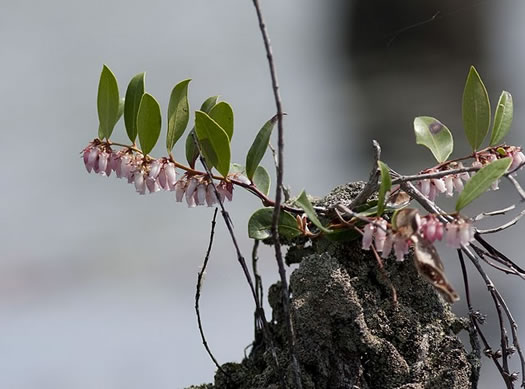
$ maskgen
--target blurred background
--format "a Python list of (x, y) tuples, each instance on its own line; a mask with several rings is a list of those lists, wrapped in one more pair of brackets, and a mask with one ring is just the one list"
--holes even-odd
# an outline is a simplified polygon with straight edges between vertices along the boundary
[[(65, 1), (61, 0), (35, 1), (1, 1), (0, 24), (1, 71), (0, 120), (3, 150), (0, 156), (6, 179), (1, 180), (0, 229), (0, 387), (13, 389), (178, 388), (213, 380), (214, 367), (201, 345), (193, 309), (196, 277), (206, 249), (212, 210), (207, 208), (188, 209), (167, 192), (138, 197), (133, 187), (120, 180), (87, 174), (78, 154), (97, 133), (96, 97), (98, 78), (104, 62), (116, 73), (122, 95), (132, 75), (147, 71), (146, 89), (158, 98), (165, 112), (171, 88), (180, 80), (191, 77), (190, 102), (194, 109), (208, 96), (220, 94), (236, 111), (236, 134), (233, 141), (233, 160), (241, 163), (259, 127), (275, 113), (267, 63), (251, 1), (211, 0), (130, 2), (122, 0)], [(494, 105), (503, 88), (513, 93), (516, 113), (509, 143), (525, 144), (520, 126), (524, 117), (525, 88), (521, 76), (525, 63), (523, 15), (525, 2), (516, 0), (470, 1), (363, 1), (266, 0), (261, 2), (274, 49), (286, 116), (285, 182), (296, 194), (303, 189), (320, 197), (337, 185), (369, 176), (372, 138), (382, 144), (384, 161), (401, 172), (412, 173), (434, 164), (431, 153), (415, 143), (411, 125), (415, 115), (437, 116), (455, 134), (455, 157), (469, 152), (461, 127), (461, 96), (469, 65), (474, 64), (485, 82)], [(240, 360), (253, 335), (253, 303), (221, 221), (202, 293), (201, 308), (208, 341), (220, 363)], [(238, 190), (229, 208), (246, 257), (252, 248), (245, 229), (250, 214), (261, 205), (255, 198)], [(525, 318), (522, 300), (525, 283), (488, 270), (522, 324)], [(484, 329), (497, 349), (496, 318), (481, 278), (471, 269), (471, 284), (476, 293), (474, 306), (489, 315)], [(489, 193), (464, 211), (470, 216), (514, 203), (519, 199), (506, 181), (500, 191)], [(523, 224), (504, 234), (488, 238), (523, 266)], [(267, 287), (278, 278), (271, 249), (263, 248), (259, 254), (264, 283)], [(460, 271), (454, 253), (440, 247), (449, 277), (464, 297)], [(485, 357), (480, 388), (502, 387), (502, 382)], [(126, 141), (122, 122), (114, 131), (115, 140)], [(175, 157), (184, 161), (183, 144), (175, 146)], [(459, 313), (465, 313), (465, 298), (453, 307)], [(504, 223), (505, 216), (484, 225)], [(153, 154), (161, 157), (163, 141)], [(271, 171), (272, 161), (267, 155), (266, 165)]]

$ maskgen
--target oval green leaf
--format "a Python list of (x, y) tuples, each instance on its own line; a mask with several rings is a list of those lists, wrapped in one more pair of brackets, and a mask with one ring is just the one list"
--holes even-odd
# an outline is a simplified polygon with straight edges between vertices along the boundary
[(131, 142), (135, 142), (137, 135), (137, 116), (140, 102), (144, 93), (145, 85), (145, 73), (140, 73), (133, 77), (127, 87), (124, 110), (124, 120), (127, 134)]
[(100, 132), (104, 138), (109, 139), (115, 125), (118, 120), (119, 107), (120, 103), (118, 85), (116, 78), (111, 70), (105, 65), (103, 65), (98, 87), (97, 103), (97, 107), (100, 126)]
[(271, 179), (269, 174), (267, 170), (262, 166), (258, 166), (256, 170), (252, 180), (254, 185), (263, 193), (264, 193), (267, 197), (270, 191)]
[(195, 164), (199, 156), (199, 152), (197, 147), (196, 147), (194, 138), (193, 133), (194, 135), (195, 131), (193, 128), (188, 135), (186, 139), (185, 148), (185, 152), (187, 161), (191, 168), (193, 169), (195, 168)]
[(505, 173), (512, 163), (512, 158), (507, 157), (505, 158), (499, 159), (483, 167), (467, 181), (463, 190), (459, 196), (456, 205), (456, 209), (458, 212), (490, 188), (491, 184)]
[(211, 118), (205, 112), (199, 111), (195, 111), (195, 131), (199, 142), (201, 146), (201, 151), (208, 162), (220, 172), (225, 178), (229, 173), (231, 153), (230, 152), (230, 145), (228, 136), (218, 123)]
[(438, 120), (436, 118), (424, 116), (414, 118), (414, 130), (416, 137), (416, 143), (424, 146), (428, 148), (439, 163), (446, 161), (453, 150), (453, 138), (449, 129)]
[(119, 108), (117, 116), (117, 123), (123, 115), (124, 111), (125, 103), (125, 99), (123, 96), (119, 101)]
[(305, 191), (303, 190), (299, 196), (295, 201), (298, 206), (303, 209), (307, 216), (318, 229), (325, 233), (330, 233), (331, 230), (323, 226), (318, 218), (316, 213), (310, 201), (307, 196)]
[[(271, 231), (273, 215), (273, 208), (262, 208), (253, 213), (248, 222), (248, 234), (250, 238), (258, 240), (266, 239), (271, 237)], [(283, 236), (289, 239), (299, 236), (302, 234), (297, 225), (296, 217), (285, 211), (281, 211), (278, 225), (279, 235)]]
[(252, 180), (256, 170), (266, 151), (268, 147), (272, 131), (277, 120), (277, 115), (265, 123), (258, 133), (255, 139), (250, 148), (246, 157), (246, 167), (247, 177)]
[(202, 103), (200, 110), (204, 112), (209, 114), (212, 109), (217, 103), (219, 96), (212, 96), (208, 98)]
[(209, 113), (209, 116), (218, 123), (227, 134), (231, 142), (234, 130), (234, 116), (232, 107), (228, 103), (224, 102), (219, 102), (213, 106)]
[(141, 147), (144, 154), (149, 154), (157, 142), (160, 134), (161, 126), (161, 116), (160, 105), (152, 95), (145, 93), (142, 98), (139, 107), (137, 118), (137, 125), (138, 135)]
[(381, 181), (378, 196), (377, 216), (381, 216), (383, 214), (385, 207), (385, 200), (386, 194), (391, 188), (391, 179), (389, 171), (389, 167), (384, 163), (382, 161), (378, 161), (378, 163), (381, 175)]
[(479, 148), (487, 134), (490, 126), (491, 114), (490, 103), (487, 91), (478, 73), (475, 68), (471, 66), (466, 82), (463, 94), (462, 105), (462, 116), (465, 133), (468, 140), (471, 146), (474, 151)]
[[(195, 163), (199, 156), (199, 152), (196, 146), (194, 141), (193, 134), (195, 131), (195, 127), (193, 127), (186, 139), (185, 150), (186, 158), (191, 168), (195, 168)], [(201, 106), (200, 110), (208, 114), (211, 110), (217, 103), (219, 96), (211, 96), (204, 101)]]
[(503, 91), (500, 96), (497, 106), (494, 121), (492, 133), (490, 143), (490, 145), (496, 145), (500, 143), (508, 133), (510, 130), (513, 118), (513, 101), (512, 96), (508, 91)]
[(171, 93), (168, 108), (168, 126), (166, 144), (168, 154), (172, 151), (173, 147), (183, 134), (187, 126), (189, 119), (189, 104), (187, 94), (188, 90), (188, 86), (191, 80), (187, 79), (180, 82), (174, 87)]

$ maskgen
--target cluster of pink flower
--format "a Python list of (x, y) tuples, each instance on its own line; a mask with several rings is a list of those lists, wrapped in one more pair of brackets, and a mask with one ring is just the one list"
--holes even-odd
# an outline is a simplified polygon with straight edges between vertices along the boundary
[[(452, 175), (448, 175), (442, 178), (424, 179), (418, 182), (419, 189), (423, 195), (433, 202), (439, 193), (445, 193), (447, 197), (452, 197), (454, 193), (454, 190), (459, 193), (463, 190), (464, 186), (463, 182), (469, 180), (471, 175), (467, 172)], [(452, 163), (447, 166), (450, 169), (460, 169), (464, 167), (461, 163)], [(435, 169), (429, 169), (423, 173), (436, 173), (439, 171)]]
[[(465, 172), (457, 174), (445, 176), (441, 178), (428, 179), (424, 179), (418, 182), (419, 189), (423, 195), (433, 202), (439, 193), (445, 193), (447, 197), (452, 197), (455, 191), (459, 193), (463, 190), (464, 186), (463, 181), (467, 182), (470, 178), (469, 172)], [(511, 157), (513, 161), (508, 171), (512, 171), (525, 163), (525, 156), (522, 151), (521, 147), (511, 146), (501, 146), (496, 149), (492, 149), (476, 154), (476, 160), (472, 163), (472, 167), (481, 168), (487, 164), (492, 162), (500, 158)], [(461, 162), (451, 162), (438, 168), (441, 170), (458, 169), (465, 168)], [(440, 171), (435, 168), (431, 168), (421, 173), (436, 173)], [(497, 179), (492, 185), (493, 190), (499, 190), (499, 182)]]
[[(137, 192), (143, 196), (146, 192), (153, 193), (163, 190), (170, 191), (175, 191), (176, 199), (180, 203), (184, 197), (189, 207), (208, 204), (209, 208), (218, 202), (213, 186), (207, 176), (185, 173), (181, 179), (177, 180), (175, 164), (167, 158), (153, 159), (149, 157), (145, 158), (142, 154), (134, 153), (132, 149), (125, 148), (119, 151), (113, 151), (108, 144), (95, 140), (88, 145), (82, 152), (84, 163), (88, 172), (93, 172), (109, 177), (113, 171), (117, 178), (126, 178), (129, 184), (133, 183)], [(217, 192), (222, 201), (225, 199), (232, 200), (233, 190), (232, 182), (223, 181), (216, 185)]]
[[(386, 220), (382, 218), (377, 218), (372, 222), (366, 224), (363, 229), (362, 246), (363, 250), (369, 250), (373, 243), (376, 250), (381, 253), (382, 258), (387, 258), (393, 249), (397, 260), (400, 261), (404, 260), (404, 255), (408, 253), (410, 244), (412, 244), (412, 240), (400, 233), (388, 229), (388, 224)], [(418, 234), (422, 235), (425, 239), (432, 243), (437, 240), (441, 241), (444, 237), (447, 245), (453, 248), (459, 248), (463, 245), (467, 245), (474, 240), (474, 234), (475, 230), (471, 224), (463, 220), (456, 220), (444, 226), (433, 213), (419, 219)]]

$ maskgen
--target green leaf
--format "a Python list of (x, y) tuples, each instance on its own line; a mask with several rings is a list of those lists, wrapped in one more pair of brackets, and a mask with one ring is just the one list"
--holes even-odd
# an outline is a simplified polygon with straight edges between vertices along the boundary
[(160, 105), (152, 95), (145, 93), (142, 98), (139, 107), (137, 118), (137, 125), (138, 135), (141, 147), (144, 154), (149, 154), (157, 142), (160, 134), (161, 126), (161, 116)]
[[(253, 213), (248, 222), (248, 233), (250, 238), (260, 240), (266, 239), (271, 237), (271, 231), (273, 215), (273, 208), (262, 208)], [(303, 233), (298, 229), (296, 218), (286, 211), (281, 211), (279, 220), (278, 229), (280, 235), (290, 239), (301, 235)]]
[(456, 205), (456, 209), (458, 212), (487, 190), (495, 180), (499, 179), (505, 173), (512, 163), (512, 158), (508, 157), (506, 158), (499, 159), (483, 167), (467, 181), (463, 190), (459, 196)]
[(473, 150), (478, 150), (488, 132), (491, 118), (491, 112), (489, 99), (487, 91), (478, 73), (475, 68), (471, 65), (464, 90), (462, 104), (462, 114), (464, 129), (468, 140)]
[(234, 116), (232, 108), (228, 103), (224, 102), (219, 102), (210, 110), (209, 115), (212, 119), (216, 121), (227, 134), (231, 142), (234, 130)]
[(268, 147), (272, 131), (277, 120), (277, 115), (265, 123), (258, 133), (255, 139), (250, 148), (246, 157), (246, 168), (247, 176), (251, 181), (256, 170), (266, 151)]
[(243, 165), (236, 163), (231, 163), (230, 167), (230, 171), (229, 174), (237, 174), (237, 173), (245, 175), (245, 169)]
[(253, 182), (256, 187), (263, 193), (267, 196), (268, 196), (270, 189), (271, 178), (267, 170), (262, 166), (258, 166), (253, 177)]
[(168, 153), (172, 152), (173, 147), (183, 134), (187, 126), (189, 119), (189, 104), (187, 94), (188, 90), (188, 86), (191, 80), (187, 79), (180, 82), (172, 90), (168, 107), (168, 128), (167, 132), (166, 145)]
[(381, 175), (381, 182), (378, 195), (378, 204), (377, 215), (380, 216), (383, 214), (385, 207), (385, 199), (386, 193), (390, 190), (391, 186), (391, 179), (389, 171), (389, 167), (381, 161), (377, 161), (379, 166)]
[(438, 120), (432, 117), (424, 116), (414, 118), (414, 130), (416, 137), (416, 143), (425, 146), (431, 151), (438, 162), (445, 162), (453, 150), (453, 138), (449, 129)]
[(98, 115), (100, 124), (100, 128), (103, 138), (109, 139), (115, 125), (118, 120), (118, 116), (120, 101), (117, 81), (111, 70), (104, 64), (102, 70), (98, 87), (97, 103)]
[(195, 111), (195, 129), (197, 137), (201, 146), (201, 150), (204, 156), (209, 163), (216, 168), (219, 173), (226, 177), (229, 171), (231, 157), (229, 140), (228, 136), (218, 123), (211, 118), (205, 112), (199, 111)]
[(185, 150), (186, 158), (191, 168), (194, 169), (196, 161), (199, 156), (199, 152), (197, 147), (196, 147), (193, 134), (196, 132), (193, 128), (188, 135), (186, 139)]
[(513, 101), (512, 96), (508, 91), (503, 91), (500, 96), (497, 106), (494, 121), (492, 133), (490, 143), (490, 145), (496, 145), (500, 143), (510, 130), (513, 118)]
[(131, 142), (135, 142), (137, 135), (137, 116), (140, 102), (144, 93), (145, 85), (145, 73), (140, 73), (133, 77), (127, 87), (124, 111), (124, 118), (126, 131)]
[(344, 228), (346, 229), (340, 229), (334, 230), (330, 233), (325, 235), (327, 239), (338, 242), (343, 241), (350, 241), (355, 240), (361, 237), (362, 235), (357, 232), (356, 230), (352, 229), (348, 229)]
[(316, 213), (304, 190), (303, 190), (299, 196), (295, 201), (298, 206), (304, 210), (307, 216), (312, 222), (320, 230), (325, 233), (330, 233), (331, 230), (323, 226), (318, 218)]
[[(185, 149), (186, 157), (187, 161), (191, 168), (195, 168), (195, 163), (199, 156), (199, 151), (195, 144), (194, 139), (192, 134), (195, 132), (195, 127), (193, 127), (186, 139)], [(202, 104), (200, 110), (208, 114), (211, 110), (217, 103), (219, 96), (213, 96), (206, 99)]]
[(119, 101), (119, 107), (117, 117), (117, 122), (119, 121), (122, 116), (124, 112), (125, 103), (125, 99), (123, 96)]
[(217, 103), (219, 96), (212, 96), (208, 98), (202, 103), (200, 110), (204, 112), (209, 114), (212, 109)]

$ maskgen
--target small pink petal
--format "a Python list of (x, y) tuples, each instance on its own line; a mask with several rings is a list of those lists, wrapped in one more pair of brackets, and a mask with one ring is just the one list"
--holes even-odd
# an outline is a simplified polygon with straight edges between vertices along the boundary
[(446, 196), (448, 197), (452, 197), (454, 193), (453, 176), (451, 175), (449, 175), (444, 177), (444, 182), (446, 189)]
[(372, 240), (375, 228), (373, 224), (369, 223), (364, 227), (363, 231), (362, 242), (362, 249), (367, 250), (369, 250), (372, 243)]
[(87, 160), (86, 169), (87, 167), (88, 172), (91, 172), (98, 164), (98, 157), (99, 153), (98, 148), (94, 147), (90, 150)]
[(444, 181), (440, 178), (436, 179), (433, 179), (432, 182), (436, 188), (440, 193), (443, 193), (447, 191)]
[(182, 202), (183, 196), (184, 198), (186, 182), (182, 180), (179, 180), (175, 185), (175, 193), (176, 201), (178, 202)]
[(175, 165), (171, 162), (167, 162), (164, 166), (164, 168), (166, 176), (166, 181), (168, 186), (170, 190), (174, 190), (175, 188), (174, 187), (177, 181), (176, 174)]
[(206, 200), (206, 184), (202, 183), (197, 187), (196, 194), (196, 204), (199, 205), (204, 205)]
[(214, 189), (212, 184), (208, 184), (207, 186), (206, 195), (206, 200), (208, 207), (212, 207), (218, 202), (217, 199), (215, 192), (215, 189)]
[(149, 165), (149, 170), (148, 177), (153, 180), (156, 180), (160, 172), (162, 164), (161, 163), (159, 160), (153, 160)]
[(381, 256), (382, 258), (386, 258), (390, 255), (392, 248), (393, 243), (394, 241), (393, 234), (389, 233), (386, 238), (383, 245), (382, 255)]
[(139, 194), (144, 195), (146, 191), (146, 186), (143, 172), (139, 170), (137, 170), (134, 174), (134, 183), (136, 190)]
[(428, 197), (430, 190), (430, 180), (426, 179), (420, 181), (420, 189), (423, 196)]
[(462, 191), (464, 187), (463, 182), (459, 177), (454, 177), (453, 182), (454, 187), (455, 189), (458, 193), (462, 192)]

